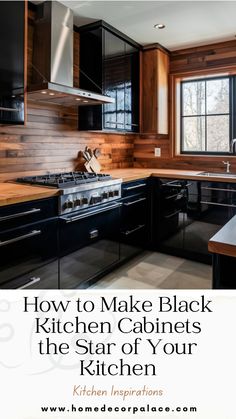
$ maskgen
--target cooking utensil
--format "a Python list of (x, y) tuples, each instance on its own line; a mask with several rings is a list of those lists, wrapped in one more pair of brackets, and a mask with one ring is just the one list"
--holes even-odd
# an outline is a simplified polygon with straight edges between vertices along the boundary
[(95, 148), (93, 153), (96, 158), (98, 158), (101, 154), (101, 153), (100, 149), (96, 148)]

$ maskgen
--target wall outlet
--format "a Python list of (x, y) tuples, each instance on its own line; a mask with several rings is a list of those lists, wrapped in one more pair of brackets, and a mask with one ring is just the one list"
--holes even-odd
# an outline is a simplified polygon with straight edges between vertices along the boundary
[(160, 157), (161, 155), (161, 148), (156, 148), (155, 146), (154, 151), (155, 158), (156, 157)]

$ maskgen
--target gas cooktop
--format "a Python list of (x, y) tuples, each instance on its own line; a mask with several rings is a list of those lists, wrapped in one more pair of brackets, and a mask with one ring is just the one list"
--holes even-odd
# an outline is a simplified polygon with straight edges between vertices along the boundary
[(40, 185), (53, 187), (62, 189), (63, 188), (80, 185), (86, 184), (92, 182), (103, 181), (107, 180), (112, 179), (111, 175), (107, 174), (83, 172), (77, 171), (72, 172), (57, 173), (34, 176), (25, 177), (17, 178), (16, 181), (20, 183), (24, 183), (36, 185)]

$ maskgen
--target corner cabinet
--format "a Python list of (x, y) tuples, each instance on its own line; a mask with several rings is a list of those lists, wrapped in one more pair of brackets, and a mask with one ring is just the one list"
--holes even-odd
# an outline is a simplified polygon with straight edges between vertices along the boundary
[(0, 59), (0, 124), (24, 124), (24, 45), (25, 23), (25, 1), (0, 1), (0, 48), (1, 52)]
[(81, 88), (104, 94), (109, 96), (115, 98), (115, 104), (110, 104), (80, 107), (79, 111), (79, 130), (107, 130), (139, 132), (139, 45), (103, 21), (99, 21), (94, 23), (78, 28), (80, 35), (80, 86)]
[(141, 61), (142, 65), (141, 70), (142, 101), (141, 108), (141, 133), (147, 134), (168, 135), (168, 96), (169, 56), (169, 52), (158, 44), (153, 44), (143, 48)]

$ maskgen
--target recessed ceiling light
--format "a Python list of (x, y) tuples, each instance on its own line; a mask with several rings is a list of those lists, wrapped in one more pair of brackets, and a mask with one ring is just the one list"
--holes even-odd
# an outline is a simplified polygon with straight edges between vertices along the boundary
[(88, 100), (83, 100), (84, 103), (88, 103)]
[(54, 96), (56, 94), (52, 92), (49, 93), (50, 96)]
[(165, 27), (165, 25), (161, 23), (157, 23), (159, 24), (155, 24), (154, 27), (154, 28), (159, 29), (164, 29)]
[(41, 94), (47, 94), (47, 92), (45, 91), (41, 91)]
[(80, 101), (81, 99), (80, 98), (76, 98), (76, 101)]

